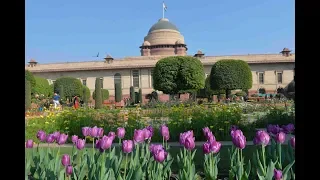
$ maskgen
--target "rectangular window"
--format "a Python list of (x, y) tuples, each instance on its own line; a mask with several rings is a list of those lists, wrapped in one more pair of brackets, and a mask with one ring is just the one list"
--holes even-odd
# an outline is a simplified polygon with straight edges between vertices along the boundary
[(82, 83), (85, 87), (87, 84), (86, 85), (87, 81), (86, 79), (82, 79)]
[(261, 72), (259, 74), (258, 72), (259, 84), (264, 84), (264, 74), (265, 73)]
[(151, 77), (150, 75), (151, 81), (150, 79), (151, 85), (152, 88), (153, 86), (153, 74), (154, 70), (152, 70), (154, 69), (150, 70), (150, 73)]
[(140, 83), (140, 78), (139, 80), (140, 76), (139, 78), (140, 74), (139, 76), (139, 70), (132, 70), (133, 83), (133, 87), (139, 87)]
[(282, 84), (282, 83), (283, 79), (282, 81), (283, 77), (283, 73), (281, 72), (277, 72), (277, 80), (278, 84)]

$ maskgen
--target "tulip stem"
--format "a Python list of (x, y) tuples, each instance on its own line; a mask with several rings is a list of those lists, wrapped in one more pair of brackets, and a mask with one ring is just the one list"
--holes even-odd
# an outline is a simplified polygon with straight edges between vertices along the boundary
[(71, 157), (73, 163), (73, 155), (74, 147), (74, 143), (73, 145)]
[(119, 137), (119, 147), (121, 144), (121, 139)]
[(262, 153), (263, 163), (264, 173), (266, 173), (266, 163), (265, 152), (265, 148), (263, 144), (262, 147)]
[(92, 153), (94, 156), (94, 141), (95, 139), (93, 137), (93, 142)]
[(162, 143), (163, 148), (164, 146), (164, 137), (162, 137), (163, 142)]
[(125, 167), (124, 172), (124, 178), (123, 179), (125, 180), (126, 178), (126, 173), (127, 165), (128, 153), (126, 153)]
[(279, 169), (282, 169), (282, 159), (281, 155), (282, 157), (281, 148), (281, 143), (277, 143), (278, 152), (279, 162), (278, 160), (279, 164), (278, 162), (279, 166)]

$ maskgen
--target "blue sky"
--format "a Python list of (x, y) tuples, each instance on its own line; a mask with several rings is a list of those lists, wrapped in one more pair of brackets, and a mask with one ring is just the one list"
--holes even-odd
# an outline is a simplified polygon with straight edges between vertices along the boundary
[[(36, 0), (28, 0), (26, 4), (26, 46), (25, 63), (33, 58), (40, 63), (67, 62), (101, 60), (107, 53), (116, 58), (140, 55), (139, 46), (143, 43), (143, 39), (150, 27), (162, 17), (162, 0), (97, 0), (93, 1), (59, 0), (50, 1)], [(278, 53), (286, 46), (294, 51), (295, 45), (295, 19), (295, 7), (293, 0), (246, 0), (242, 1), (236, 0), (203, 0), (199, 1), (191, 0), (168, 0), (164, 2), (169, 7), (164, 16), (177, 26), (184, 36), (188, 49), (188, 54), (193, 54), (200, 49), (207, 55), (213, 56), (218, 55), (269, 53)], [(98, 58), (91, 57), (99, 52), (103, 57)]]

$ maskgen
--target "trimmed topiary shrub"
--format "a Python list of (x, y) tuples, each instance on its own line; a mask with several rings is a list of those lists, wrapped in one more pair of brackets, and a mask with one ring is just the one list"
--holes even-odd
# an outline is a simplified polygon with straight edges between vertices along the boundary
[(121, 84), (120, 83), (116, 83), (115, 86), (115, 101), (117, 102), (121, 102), (122, 98), (122, 91)]
[(95, 85), (95, 109), (101, 109), (102, 107), (102, 95), (101, 86), (101, 82), (100, 78), (96, 78)]
[(55, 92), (59, 92), (59, 88), (62, 87), (63, 87), (64, 97), (61, 96), (61, 93), (59, 93), (62, 98), (68, 97), (69, 98), (73, 98), (71, 97), (77, 96), (82, 97), (83, 93), (83, 86), (80, 80), (72, 77), (61, 77), (56, 80), (54, 84), (54, 90)]
[(26, 70), (25, 71), (25, 79), (30, 82), (31, 88), (31, 93), (33, 93), (33, 89), (36, 85), (36, 81), (34, 76), (30, 71)]
[[(109, 98), (109, 91), (106, 89), (101, 89), (102, 93), (101, 91), (102, 95), (102, 101), (110, 99)], [(93, 95), (93, 99), (95, 99), (95, 92), (94, 90), (92, 97)]]
[(167, 57), (160, 60), (156, 63), (153, 74), (153, 81), (154, 89), (163, 92), (163, 93), (172, 95), (182, 93), (188, 93), (196, 91), (200, 89), (204, 88), (205, 82), (204, 68), (200, 60), (196, 58), (187, 56), (170, 56), (172, 57)]
[(139, 99), (138, 97), (139, 103), (142, 103), (143, 102), (142, 97), (142, 89), (140, 87), (139, 92), (139, 96), (138, 94)]
[(239, 97), (242, 97), (247, 95), (246, 92), (242, 91), (238, 91), (240, 92), (236, 92), (235, 95)]
[(220, 90), (222, 89), (226, 91), (226, 98), (229, 98), (230, 92), (230, 90), (240, 89), (244, 90), (245, 89), (250, 89), (252, 86), (252, 74), (251, 70), (249, 66), (246, 61), (241, 60), (237, 60), (227, 59), (225, 60), (221, 60), (215, 63), (212, 67), (210, 77), (210, 84), (212, 89)]
[(91, 95), (90, 90), (87, 86), (83, 85), (83, 94), (82, 99), (85, 104), (87, 104), (90, 98), (90, 93)]
[(25, 80), (25, 109), (29, 109), (31, 106), (31, 84), (26, 78)]
[(41, 77), (35, 76), (34, 76), (36, 83), (34, 87), (33, 88), (33, 93), (36, 94), (40, 95), (42, 94), (45, 96), (43, 97), (48, 97), (51, 91), (51, 88), (47, 79)]
[(130, 98), (131, 104), (134, 104), (135, 102), (135, 91), (133, 86), (131, 86), (130, 89)]

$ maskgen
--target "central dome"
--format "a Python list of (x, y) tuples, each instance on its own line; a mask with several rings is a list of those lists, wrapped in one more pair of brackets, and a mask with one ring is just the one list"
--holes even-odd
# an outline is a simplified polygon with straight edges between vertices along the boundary
[(169, 20), (165, 18), (162, 18), (150, 28), (149, 33), (156, 30), (167, 29), (172, 30), (179, 31), (177, 27), (173, 24), (170, 22), (169, 21)]

